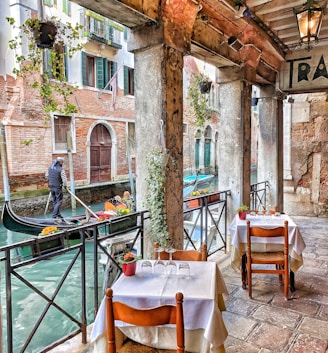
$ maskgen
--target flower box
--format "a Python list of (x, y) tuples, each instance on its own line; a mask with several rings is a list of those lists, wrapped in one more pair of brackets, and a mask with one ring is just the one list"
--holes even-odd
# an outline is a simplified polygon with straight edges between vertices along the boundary
[(209, 195), (208, 199), (208, 203), (213, 203), (219, 201), (220, 201), (220, 194), (218, 193), (219, 194), (215, 194)]
[(137, 224), (137, 215), (131, 215), (129, 216), (125, 216), (112, 218), (111, 222), (110, 223), (110, 233), (113, 233), (128, 229), (136, 226)]
[(195, 199), (193, 200), (189, 200), (188, 203), (189, 208), (195, 208), (200, 206), (200, 199)]

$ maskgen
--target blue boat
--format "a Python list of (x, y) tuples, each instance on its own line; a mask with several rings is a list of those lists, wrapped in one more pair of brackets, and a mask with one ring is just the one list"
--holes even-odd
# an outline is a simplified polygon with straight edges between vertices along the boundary
[(214, 175), (208, 174), (203, 174), (205, 175), (199, 174), (201, 175), (193, 175), (187, 176), (183, 178), (183, 182), (184, 186), (186, 186), (191, 185), (195, 183), (197, 178), (197, 184), (200, 185), (202, 184), (211, 182), (214, 177)]

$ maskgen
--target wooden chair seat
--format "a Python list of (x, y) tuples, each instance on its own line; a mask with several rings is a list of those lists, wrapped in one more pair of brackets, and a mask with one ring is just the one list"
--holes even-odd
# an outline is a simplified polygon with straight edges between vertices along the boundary
[(127, 340), (126, 340), (121, 348), (117, 350), (117, 353), (176, 353), (176, 350), (172, 350), (160, 349), (147, 346), (140, 344), (129, 339)]
[(284, 253), (282, 252), (273, 252), (261, 253), (253, 252), (252, 255), (252, 261), (253, 263), (262, 264), (276, 264), (277, 261), (284, 261)]

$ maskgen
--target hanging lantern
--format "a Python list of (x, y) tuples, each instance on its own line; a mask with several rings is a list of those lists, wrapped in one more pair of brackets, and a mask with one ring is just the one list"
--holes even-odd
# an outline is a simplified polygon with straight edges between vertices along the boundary
[(298, 8), (294, 8), (294, 12), (296, 16), (300, 38), (301, 44), (305, 43), (309, 51), (312, 47), (312, 43), (319, 40), (318, 36), (321, 27), (323, 15), (323, 8), (314, 0), (308, 0), (302, 7)]

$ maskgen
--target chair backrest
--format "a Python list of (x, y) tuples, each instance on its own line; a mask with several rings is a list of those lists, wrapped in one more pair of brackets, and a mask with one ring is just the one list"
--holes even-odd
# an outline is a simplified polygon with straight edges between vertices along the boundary
[[(197, 250), (177, 250), (172, 254), (172, 258), (173, 260), (188, 261), (207, 261), (207, 246), (206, 244), (202, 244), (201, 248), (201, 252)], [(163, 260), (168, 260), (169, 258), (169, 254), (164, 251), (160, 253), (160, 258)], [(154, 259), (157, 259), (158, 253), (154, 251)], [(155, 248), (159, 246), (156, 242), (154, 245)]]
[(252, 237), (270, 238), (271, 237), (283, 237), (284, 239), (284, 254), (285, 252), (288, 256), (288, 221), (284, 221), (284, 226), (280, 227), (272, 228), (253, 227), (251, 227), (250, 222), (251, 221), (247, 220), (247, 244), (248, 244), (247, 248), (250, 253), (251, 249), (251, 245), (250, 247)]
[(109, 287), (106, 291), (106, 309), (107, 337), (108, 341), (107, 343), (108, 353), (116, 353), (115, 334), (115, 320), (119, 320), (126, 323), (138, 326), (155, 326), (171, 324), (175, 324), (176, 326), (177, 353), (184, 353), (184, 332), (183, 301), (183, 294), (180, 292), (176, 293), (176, 305), (163, 305), (151, 308), (135, 308), (118, 301), (113, 302), (113, 290)]

